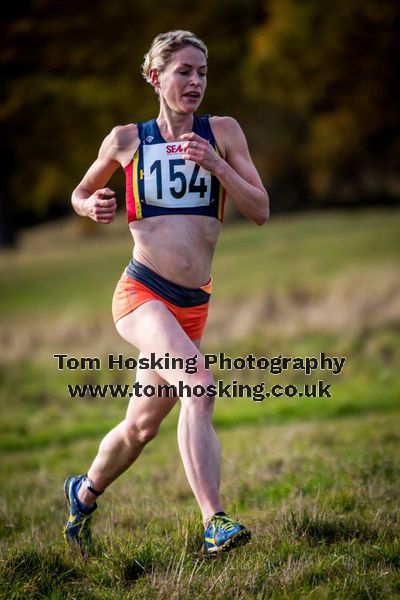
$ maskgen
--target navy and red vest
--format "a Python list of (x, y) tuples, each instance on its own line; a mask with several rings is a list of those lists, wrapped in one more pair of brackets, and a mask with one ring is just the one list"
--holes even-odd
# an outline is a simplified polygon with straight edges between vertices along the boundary
[[(208, 171), (193, 161), (182, 159), (184, 141), (166, 142), (161, 135), (156, 119), (137, 124), (140, 140), (140, 144), (131, 161), (124, 170), (126, 175), (126, 202), (128, 223), (132, 221), (159, 215), (191, 214), (209, 216), (223, 220), (225, 191), (217, 178)], [(211, 129), (208, 116), (201, 117), (194, 115), (192, 131), (208, 141), (219, 155), (215, 139)]]

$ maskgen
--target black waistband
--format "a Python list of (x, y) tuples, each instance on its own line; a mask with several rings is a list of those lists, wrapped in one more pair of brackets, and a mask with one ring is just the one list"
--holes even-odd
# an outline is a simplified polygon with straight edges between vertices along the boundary
[(174, 283), (162, 277), (146, 266), (131, 258), (126, 270), (128, 276), (137, 281), (143, 284), (167, 301), (181, 308), (185, 308), (198, 306), (209, 302), (210, 294), (200, 288), (187, 288)]

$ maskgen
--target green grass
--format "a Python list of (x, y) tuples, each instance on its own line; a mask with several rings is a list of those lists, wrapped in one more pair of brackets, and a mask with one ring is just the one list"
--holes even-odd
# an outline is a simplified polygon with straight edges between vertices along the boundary
[[(60, 492), (61, 472), (79, 470), (82, 458), (94, 452), (96, 443), (87, 441), (72, 445), (62, 453), (60, 448), (30, 452), (30, 464), (22, 454), (10, 455), (25, 483), (4, 481), (5, 511), (1, 530), (6, 544), (1, 565), (5, 597), (106, 598), (199, 597), (212, 590), (214, 597), (305, 597), (312, 592), (318, 597), (342, 598), (385, 597), (399, 590), (398, 481), (400, 470), (398, 455), (399, 432), (394, 419), (388, 415), (338, 419), (331, 423), (304, 423), (260, 427), (237, 424), (237, 428), (220, 432), (223, 454), (224, 497), (231, 512), (242, 516), (253, 532), (253, 540), (249, 546), (209, 564), (200, 554), (201, 530), (177, 451), (168, 432), (161, 433), (157, 441), (147, 447), (139, 463), (112, 487), (103, 501), (96, 527), (98, 545), (93, 555), (84, 563), (67, 552), (59, 538), (63, 508)], [(25, 492), (30, 489), (28, 506)]]
[[(295, 217), (279, 218), (264, 227), (257, 227), (250, 223), (243, 223), (226, 228), (221, 236), (215, 258), (213, 271), (215, 287), (218, 298), (240, 297), (263, 290), (312, 286), (319, 283), (323, 284), (342, 273), (363, 271), (370, 272), (383, 265), (397, 267), (400, 248), (400, 211), (376, 210), (369, 212), (335, 212), (308, 214)], [(131, 236), (121, 217), (117, 223), (97, 236), (84, 240), (74, 237), (70, 227), (62, 229), (56, 240), (46, 231), (45, 239), (50, 238), (52, 252), (48, 252), (44, 242), (40, 242), (40, 230), (27, 239), (22, 239), (22, 248), (27, 250), (21, 255), (6, 254), (0, 261), (0, 311), (6, 311), (9, 317), (26, 317), (26, 299), (29, 298), (30, 315), (41, 313), (53, 315), (71, 308), (94, 311), (101, 314), (109, 314), (109, 303), (118, 277), (129, 260), (131, 252)]]
[(136, 354), (117, 335), (111, 324), (110, 301), (114, 285), (131, 252), (128, 232), (121, 219), (100, 236), (81, 240), (70, 222), (26, 232), (19, 252), (0, 255), (0, 301), (3, 349), (0, 358), (0, 541), (0, 596), (4, 598), (110, 598), (305, 598), (360, 599), (400, 597), (400, 514), (398, 502), (400, 469), (400, 383), (397, 375), (400, 358), (398, 298), (399, 211), (377, 210), (369, 212), (333, 212), (276, 219), (262, 229), (245, 223), (225, 228), (217, 250), (213, 272), (215, 291), (203, 351), (242, 356), (311, 356), (324, 352), (348, 358), (340, 376), (318, 372), (308, 378), (295, 372), (279, 375), (251, 372), (214, 372), (227, 382), (234, 377), (245, 383), (297, 383), (322, 379), (332, 383), (332, 399), (269, 399), (259, 404), (244, 398), (218, 399), (214, 419), (222, 447), (222, 499), (230, 513), (241, 518), (253, 531), (252, 543), (212, 562), (200, 555), (201, 520), (181, 463), (176, 440), (178, 405), (163, 423), (158, 438), (148, 445), (137, 463), (112, 486), (101, 500), (95, 525), (96, 549), (85, 561), (69, 553), (60, 536), (66, 514), (61, 486), (67, 474), (83, 472), (91, 462), (103, 434), (123, 418), (127, 401), (112, 399), (68, 399), (66, 383), (91, 382), (110, 383), (129, 382), (135, 373), (103, 370), (99, 372), (58, 371), (53, 352), (103, 357), (108, 353)]

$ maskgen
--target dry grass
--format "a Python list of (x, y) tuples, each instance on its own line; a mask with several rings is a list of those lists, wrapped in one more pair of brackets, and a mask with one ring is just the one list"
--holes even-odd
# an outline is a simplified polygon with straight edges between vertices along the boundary
[[(247, 224), (226, 229), (221, 240), (221, 252), (216, 254), (215, 264), (216, 284), (203, 344), (205, 348), (236, 343), (255, 334), (268, 341), (278, 338), (294, 339), (299, 336), (320, 332), (350, 335), (356, 337), (364, 332), (398, 326), (400, 322), (400, 266), (393, 258), (398, 242), (395, 234), (398, 212), (358, 216), (338, 213), (335, 220), (330, 212), (325, 221), (321, 215), (298, 218), (297, 229), (295, 218), (273, 221), (264, 230)], [(8, 364), (32, 355), (42, 359), (61, 348), (70, 353), (102, 354), (110, 350), (126, 351), (127, 347), (119, 338), (112, 323), (110, 306), (113, 289), (123, 265), (129, 257), (131, 242), (123, 218), (119, 217), (113, 228), (104, 228), (99, 235), (87, 239), (77, 236), (77, 222), (73, 219), (60, 224), (44, 226), (24, 234), (19, 251), (0, 255), (0, 271), (8, 285), (3, 290), (9, 298), (0, 334), (1, 347), (0, 362)], [(376, 261), (376, 221), (387, 228), (387, 248), (381, 250), (382, 256)], [(295, 254), (290, 254), (281, 241), (291, 235)], [(244, 275), (251, 285), (243, 287), (241, 264), (244, 259), (247, 266)], [(41, 282), (53, 299), (48, 300), (35, 282)], [(100, 289), (98, 274), (102, 270), (105, 277)], [(352, 219), (360, 226), (353, 230), (349, 223)], [(225, 292), (226, 288), (236, 290), (234, 294)], [(300, 255), (301, 259), (298, 268), (295, 263)], [(319, 254), (314, 253), (319, 241)], [(20, 307), (22, 296), (27, 300)]]

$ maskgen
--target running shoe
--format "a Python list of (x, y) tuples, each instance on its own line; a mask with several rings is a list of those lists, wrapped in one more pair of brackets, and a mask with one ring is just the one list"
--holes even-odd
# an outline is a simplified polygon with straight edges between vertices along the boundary
[(239, 546), (247, 543), (251, 537), (251, 532), (243, 525), (226, 516), (224, 513), (217, 513), (211, 517), (205, 530), (204, 537), (204, 550), (209, 555), (227, 551)]
[(96, 503), (85, 511), (82, 511), (78, 503), (77, 494), (77, 487), (81, 481), (85, 478), (84, 474), (67, 478), (64, 484), (64, 490), (68, 505), (69, 513), (68, 519), (65, 527), (63, 533), (64, 538), (67, 543), (71, 545), (76, 544), (80, 549), (85, 550), (91, 545), (91, 520), (93, 512), (97, 507)]

